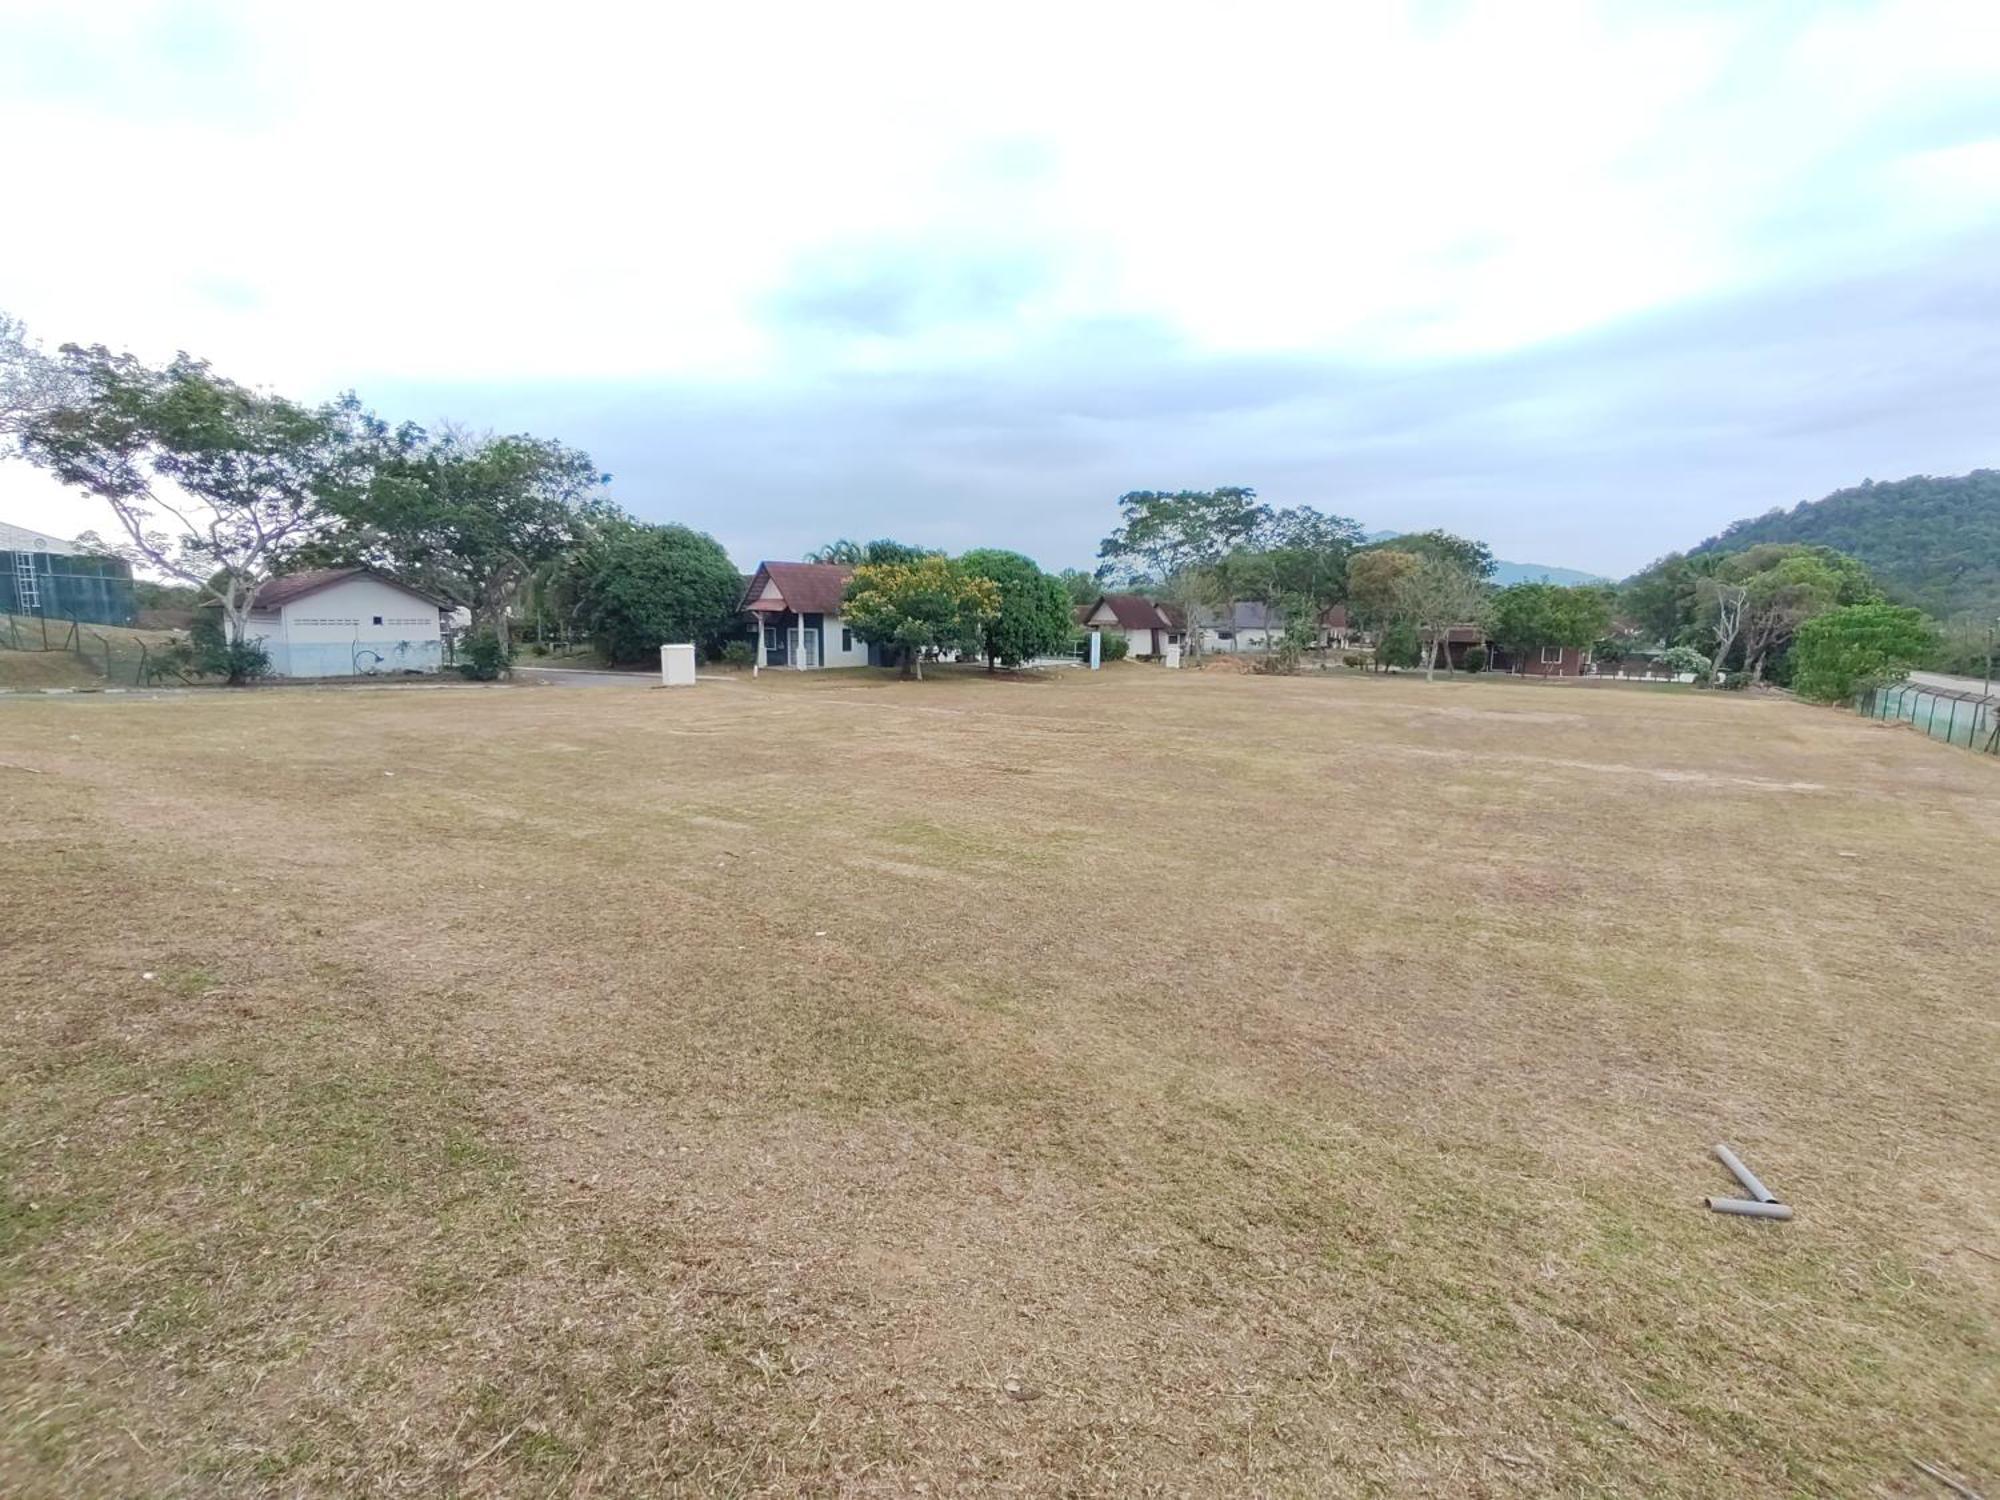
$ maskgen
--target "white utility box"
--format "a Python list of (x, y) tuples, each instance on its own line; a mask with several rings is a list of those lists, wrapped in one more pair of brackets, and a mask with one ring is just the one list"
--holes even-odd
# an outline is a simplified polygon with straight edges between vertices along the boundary
[(692, 643), (682, 644), (663, 644), (661, 648), (661, 660), (662, 682), (665, 687), (693, 687), (696, 683), (696, 664), (695, 647)]

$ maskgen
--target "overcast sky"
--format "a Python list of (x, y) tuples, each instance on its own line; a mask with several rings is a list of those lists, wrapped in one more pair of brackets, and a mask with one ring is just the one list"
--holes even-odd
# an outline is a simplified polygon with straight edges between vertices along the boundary
[[(1861, 480), (2000, 464), (2000, 2), (1337, 4), (846, 4), (137, 4), (0, 1), (0, 139), (7, 141), (0, 302), (44, 338), (203, 354), (232, 376), (314, 399), (351, 387), (385, 415), (529, 431), (587, 447), (631, 512), (711, 530), (746, 567), (841, 535), (1019, 547), (1051, 567), (1090, 563), (1124, 490), (1239, 484), (1392, 528), (1442, 526), (1486, 538), (1503, 557), (1622, 574), (1731, 520)], [(68, 535), (107, 518), (15, 464), (0, 468), (0, 518)]]

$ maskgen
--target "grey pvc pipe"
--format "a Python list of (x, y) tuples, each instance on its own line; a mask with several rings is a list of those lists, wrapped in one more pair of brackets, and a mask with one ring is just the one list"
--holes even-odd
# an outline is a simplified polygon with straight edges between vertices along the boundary
[(1771, 1204), (1779, 1201), (1726, 1145), (1717, 1143), (1713, 1149), (1716, 1156), (1735, 1176), (1752, 1198), (1761, 1203)]
[(1704, 1205), (1712, 1211), (1743, 1216), (1765, 1218), (1776, 1220), (1790, 1220), (1793, 1216), (1793, 1208), (1778, 1202), (1764, 1202), (1742, 1199), (1709, 1197), (1703, 1199)]

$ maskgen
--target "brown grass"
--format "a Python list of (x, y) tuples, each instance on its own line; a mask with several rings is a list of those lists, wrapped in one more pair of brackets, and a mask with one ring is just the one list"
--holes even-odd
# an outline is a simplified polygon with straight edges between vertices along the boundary
[[(0, 705), (0, 1487), (12, 1495), (1929, 1494), (1915, 1456), (1991, 1489), (2000, 1473), (2000, 1073), (1992, 925), (2000, 891), (2000, 764), (1830, 711), (1739, 698), (1418, 681), (1273, 679), (1128, 668), (1037, 683), (777, 675), (672, 694), (633, 686), (57, 699)], [(1706, 1149), (1726, 1138), (1799, 1212), (1788, 1226), (1709, 1216), (1697, 1199), (1731, 1186)]]

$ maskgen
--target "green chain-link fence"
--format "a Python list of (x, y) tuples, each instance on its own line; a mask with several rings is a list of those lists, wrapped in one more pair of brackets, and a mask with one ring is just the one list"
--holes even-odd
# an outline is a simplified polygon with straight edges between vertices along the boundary
[(1863, 690), (1857, 697), (1854, 709), (1865, 717), (1906, 723), (1933, 738), (1988, 754), (2000, 754), (2000, 699), (1913, 683), (1904, 683)]

